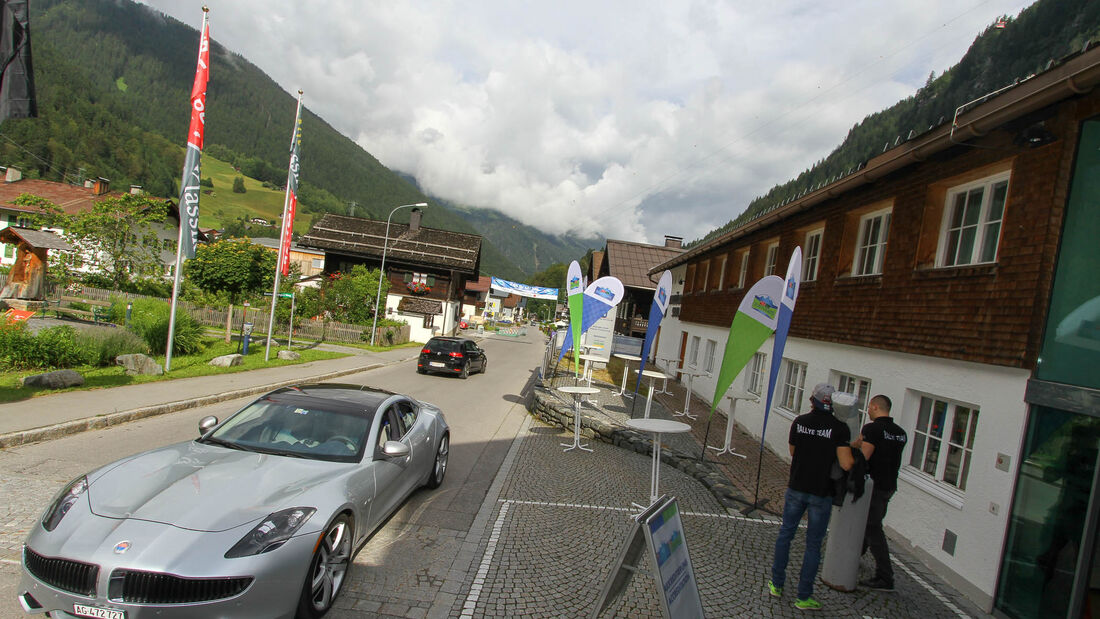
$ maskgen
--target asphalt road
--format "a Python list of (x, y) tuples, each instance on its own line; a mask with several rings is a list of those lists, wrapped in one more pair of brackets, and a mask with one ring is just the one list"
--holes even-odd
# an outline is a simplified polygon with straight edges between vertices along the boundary
[[(524, 418), (524, 389), (541, 358), (544, 338), (536, 332), (526, 338), (488, 338), (481, 343), (489, 358), (487, 372), (462, 380), (456, 377), (416, 374), (413, 361), (343, 377), (342, 382), (368, 385), (404, 393), (442, 407), (452, 432), (451, 457), (446, 480), (438, 490), (418, 490), (376, 534), (357, 557), (341, 597), (330, 617), (359, 617), (369, 613), (422, 618), (434, 606), (449, 608), (445, 594), (440, 591), (456, 554)], [(196, 437), (198, 420), (209, 414), (224, 418), (252, 399), (246, 398), (157, 417), (41, 443), (0, 450), (0, 576), (0, 618), (25, 616), (16, 600), (18, 582), (20, 544), (54, 493), (72, 478), (124, 456)], [(96, 391), (88, 391), (88, 398), (96, 397)]]

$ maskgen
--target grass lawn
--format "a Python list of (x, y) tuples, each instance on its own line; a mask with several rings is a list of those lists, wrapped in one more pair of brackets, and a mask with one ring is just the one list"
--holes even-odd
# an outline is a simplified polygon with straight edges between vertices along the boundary
[[(20, 377), (41, 373), (49, 370), (24, 370), (0, 372), (0, 403), (22, 400), (37, 396), (67, 391), (83, 390), (176, 379), (246, 371), (348, 356), (343, 353), (311, 349), (295, 349), (302, 357), (294, 361), (277, 359), (273, 353), (269, 362), (264, 361), (265, 350), (262, 342), (258, 345), (254, 342), (241, 365), (229, 368), (221, 368), (208, 365), (209, 361), (215, 357), (238, 352), (236, 343), (226, 344), (223, 340), (208, 339), (206, 348), (200, 354), (185, 356), (173, 356), (171, 373), (159, 376), (128, 376), (121, 366), (96, 367), (88, 366), (71, 368), (85, 376), (84, 386), (60, 390), (54, 390), (19, 387)], [(156, 361), (163, 366), (165, 359), (163, 355), (156, 357)]]
[[(200, 226), (220, 228), (242, 216), (246, 218), (261, 217), (270, 221), (275, 220), (274, 230), (278, 230), (285, 199), (285, 191), (264, 188), (261, 182), (236, 172), (231, 165), (204, 153), (202, 160), (202, 177), (211, 179), (214, 185), (213, 189), (203, 186), (200, 198)], [(307, 232), (312, 221), (312, 214), (302, 212), (300, 208), (295, 217), (294, 228), (299, 234)], [(244, 177), (245, 193), (236, 193), (232, 191), (233, 181), (238, 176)]]

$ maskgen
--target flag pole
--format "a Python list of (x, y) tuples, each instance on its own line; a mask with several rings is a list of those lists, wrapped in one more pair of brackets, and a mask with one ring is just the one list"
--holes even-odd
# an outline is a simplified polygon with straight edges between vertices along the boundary
[[(170, 372), (174, 340), (174, 332), (183, 260), (187, 257), (193, 257), (197, 238), (201, 151), (203, 143), (206, 85), (208, 80), (209, 58), (208, 7), (204, 5), (196, 74), (191, 96), (191, 117), (183, 175), (181, 181), (181, 195), (178, 207), (179, 225), (176, 262), (174, 271), (173, 284), (166, 348), (165, 372)], [(185, 226), (191, 234), (185, 249)], [(189, 173), (193, 178), (192, 184), (188, 184)]]
[[(280, 239), (280, 247), (276, 267), (271, 305), (270, 309), (268, 331), (265, 350), (265, 362), (269, 361), (274, 319), (275, 307), (278, 297), (280, 278), (284, 256), (284, 250), (289, 255), (289, 245), (284, 236), (288, 237), (292, 234), (287, 222), (288, 212), (291, 196), (291, 177), (294, 173), (293, 169), (289, 169), (286, 191), (284, 201), (284, 208), (281, 221), (283, 229)], [(297, 105), (291, 143), (292, 151), (298, 136), (300, 115), (303, 91), (299, 88)], [(284, 258), (289, 259), (288, 255)]]

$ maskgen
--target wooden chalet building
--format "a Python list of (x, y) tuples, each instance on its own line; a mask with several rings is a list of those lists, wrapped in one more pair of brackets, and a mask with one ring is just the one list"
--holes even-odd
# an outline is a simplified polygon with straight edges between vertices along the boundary
[(647, 330), (650, 309), (661, 272), (653, 274), (649, 272), (654, 266), (672, 259), (682, 253), (682, 237), (666, 236), (664, 246), (608, 239), (603, 250), (593, 252), (590, 271), (586, 274), (590, 282), (600, 277), (611, 275), (618, 278), (624, 286), (624, 297), (616, 309), (615, 333), (633, 337), (644, 338)]
[[(802, 246), (802, 283), (778, 379), (766, 442), (786, 459), (790, 420), (807, 410), (810, 390), (821, 381), (857, 395), (862, 408), (871, 394), (885, 394), (893, 400), (892, 416), (909, 434), (897, 491), (885, 520), (892, 538), (909, 546), (916, 556), (983, 608), (1008, 617), (1080, 617), (1086, 612), (1100, 577), (1097, 525), (1100, 520), (1100, 277), (1100, 47), (1071, 56), (1006, 90), (962, 106), (956, 118), (888, 149), (854, 171), (652, 268), (650, 274), (674, 269), (674, 306), (663, 324), (658, 354), (713, 373), (694, 380), (696, 394), (710, 401), (732, 317), (747, 288), (766, 274), (784, 275), (793, 248)], [(767, 341), (734, 384), (766, 395), (772, 342)], [(758, 437), (763, 423), (763, 404), (740, 403), (737, 420)]]
[[(424, 227), (420, 225), (421, 212), (414, 209), (410, 214), (410, 224), (391, 223), (386, 237), (387, 222), (329, 214), (323, 215), (299, 241), (300, 247), (324, 250), (324, 273), (329, 274), (349, 271), (354, 265), (363, 264), (373, 269), (380, 267), (384, 246), (386, 272), (390, 285), (389, 292), (384, 302), (387, 317), (404, 320), (410, 324), (412, 341), (425, 341), (434, 335), (450, 335), (456, 331), (467, 280), (477, 279), (480, 265), (481, 236)], [(372, 299), (364, 299), (364, 303), (374, 303)]]
[[(0, 229), (10, 226), (29, 228), (38, 208), (15, 204), (15, 200), (25, 193), (48, 200), (69, 215), (90, 211), (99, 200), (122, 196), (123, 192), (111, 192), (109, 180), (101, 178), (85, 181), (84, 186), (40, 179), (23, 178), (21, 172), (15, 167), (0, 168), (5, 173), (0, 186)], [(180, 219), (177, 201), (162, 199), (166, 216), (163, 222), (150, 225), (150, 229), (156, 236), (156, 246), (148, 248), (157, 253), (165, 268), (162, 272), (131, 274), (138, 277), (170, 277), (174, 271)], [(0, 243), (0, 266), (9, 267), (15, 262), (15, 245), (8, 243)], [(82, 273), (93, 273), (100, 272), (95, 255), (82, 256), (76, 271)], [(130, 185), (129, 194), (142, 194), (142, 187)], [(207, 242), (207, 237), (200, 231), (199, 242)], [(55, 230), (63, 236), (64, 230)]]

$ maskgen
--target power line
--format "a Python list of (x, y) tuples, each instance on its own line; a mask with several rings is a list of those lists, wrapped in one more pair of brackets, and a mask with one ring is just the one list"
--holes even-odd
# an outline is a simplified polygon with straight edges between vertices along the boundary
[(63, 180), (71, 179), (72, 177), (49, 163), (27, 148), (16, 142), (6, 134), (0, 132), (0, 137), (2, 137), (11, 144), (39, 161), (48, 168), (58, 173)]

